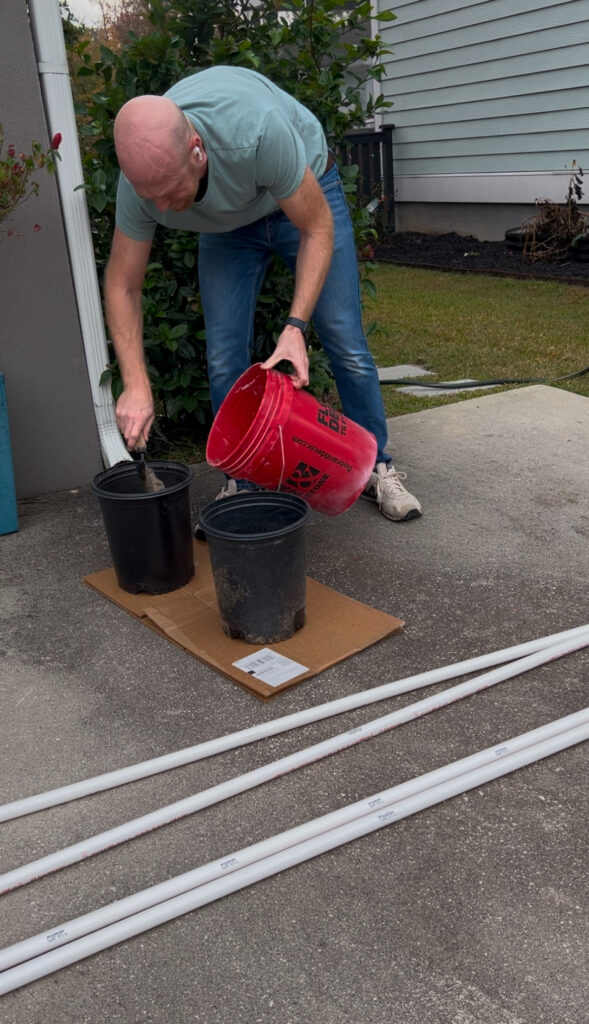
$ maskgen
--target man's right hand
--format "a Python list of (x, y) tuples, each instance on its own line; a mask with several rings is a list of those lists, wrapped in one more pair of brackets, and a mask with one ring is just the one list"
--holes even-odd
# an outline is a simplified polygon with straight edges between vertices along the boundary
[(124, 438), (129, 451), (134, 451), (138, 444), (142, 446), (146, 444), (149, 433), (154, 420), (154, 410), (153, 399), (150, 391), (133, 391), (129, 389), (125, 389), (117, 401), (115, 409), (117, 424)]
[(144, 354), (141, 298), (143, 281), (151, 246), (151, 241), (138, 242), (128, 237), (117, 226), (114, 233), (110, 258), (105, 273), (104, 294), (108, 326), (125, 387), (115, 406), (117, 424), (130, 451), (146, 441), (154, 419), (154, 404)]

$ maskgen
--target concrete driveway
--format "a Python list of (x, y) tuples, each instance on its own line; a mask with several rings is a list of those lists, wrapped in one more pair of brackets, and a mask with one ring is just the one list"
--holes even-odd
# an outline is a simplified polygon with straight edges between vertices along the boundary
[[(589, 622), (589, 401), (546, 386), (532, 386), (390, 420), (395, 462), (425, 506), (423, 519), (392, 525), (362, 500), (336, 520), (315, 514), (307, 531), (309, 576), (406, 621), (405, 629), (264, 704), (147, 628), (82, 583), (83, 576), (111, 565), (99, 509), (88, 487), (21, 503), (19, 532), (1, 537), (0, 802), (9, 801), (190, 745), (369, 687)], [(589, 956), (587, 900), (587, 744), (577, 745), (217, 901), (0, 998), (0, 1024), (137, 1024), (580, 1024), (587, 1020)], [(156, 831), (1, 896), (2, 947), (363, 797), (586, 707), (589, 655), (587, 648)], [(144, 780), (0, 825), (0, 873), (451, 686), (445, 682)], [(194, 471), (194, 512), (218, 491), (219, 475), (204, 465)]]

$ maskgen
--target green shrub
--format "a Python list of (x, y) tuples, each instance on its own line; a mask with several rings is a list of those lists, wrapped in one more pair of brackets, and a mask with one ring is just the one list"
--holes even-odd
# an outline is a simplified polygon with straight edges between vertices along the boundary
[[(95, 53), (89, 39), (70, 41), (69, 54), (75, 80), (85, 182), (98, 270), (101, 277), (108, 259), (113, 228), (118, 167), (112, 136), (113, 120), (123, 103), (136, 95), (164, 92), (181, 77), (214, 64), (229, 64), (252, 68), (272, 79), (317, 114), (332, 147), (386, 104), (363, 90), (368, 83), (380, 80), (385, 71), (379, 60), (387, 52), (379, 36), (371, 39), (366, 30), (371, 17), (383, 22), (394, 17), (389, 11), (374, 16), (368, 1), (346, 12), (336, 0), (237, 0), (144, 0), (151, 31), (140, 38), (132, 33), (119, 53), (103, 45)], [(144, 287), (144, 335), (147, 361), (159, 415), (186, 426), (207, 423), (210, 416), (202, 310), (197, 290), (198, 236), (192, 233), (157, 231)], [(274, 348), (292, 297), (292, 278), (286, 267), (276, 259), (266, 277), (255, 322), (255, 355), (262, 360)], [(359, 247), (372, 232), (370, 219), (358, 200), (355, 185), (357, 167), (345, 168), (345, 186)], [(316, 339), (310, 338), (311, 386), (316, 393), (325, 393), (330, 381), (327, 361)], [(115, 395), (121, 390), (115, 356), (109, 369)]]

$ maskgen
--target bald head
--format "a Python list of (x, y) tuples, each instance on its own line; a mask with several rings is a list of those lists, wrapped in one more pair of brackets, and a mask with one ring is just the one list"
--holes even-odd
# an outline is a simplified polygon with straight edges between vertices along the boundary
[(114, 124), (114, 138), (117, 155), (122, 171), (135, 187), (153, 186), (163, 182), (180, 171), (188, 159), (190, 151), (189, 145), (192, 130), (184, 114), (176, 104), (168, 98), (152, 95), (146, 95), (132, 98), (119, 111)]

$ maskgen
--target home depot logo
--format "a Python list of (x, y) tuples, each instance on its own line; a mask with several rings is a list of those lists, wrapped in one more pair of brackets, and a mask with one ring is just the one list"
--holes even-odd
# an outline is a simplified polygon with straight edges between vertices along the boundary
[(342, 436), (346, 435), (347, 425), (346, 419), (337, 412), (328, 406), (319, 406), (317, 413), (317, 423)]
[(285, 489), (291, 488), (293, 490), (309, 494), (317, 492), (323, 485), (330, 476), (316, 467), (302, 461), (300, 461), (284, 483)]

